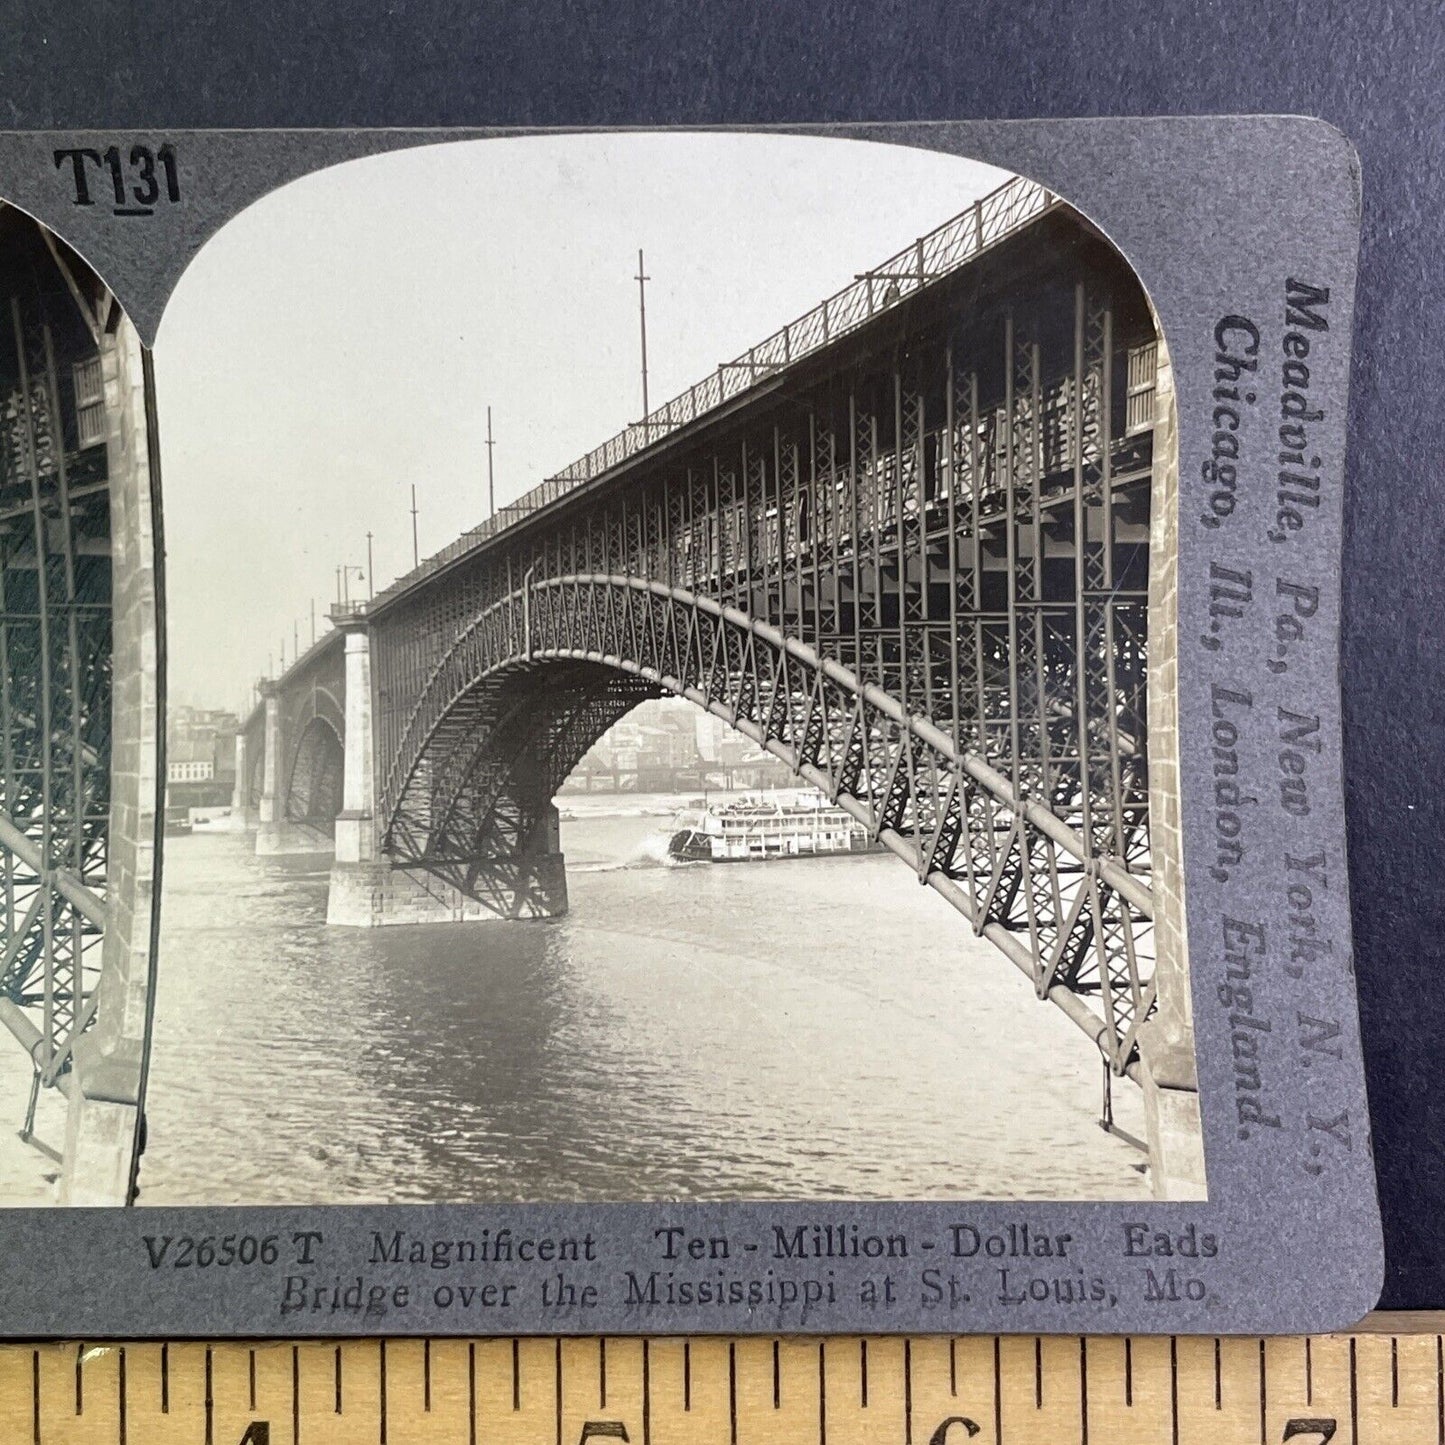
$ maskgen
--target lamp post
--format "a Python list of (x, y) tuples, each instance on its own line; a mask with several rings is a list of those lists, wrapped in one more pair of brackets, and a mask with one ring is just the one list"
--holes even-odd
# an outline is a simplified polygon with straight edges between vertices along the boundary
[(349, 584), (352, 572), (360, 579), (366, 575), (364, 568), (357, 564), (345, 564), (339, 568), (341, 587), (341, 595), (340, 599), (344, 608), (350, 610)]

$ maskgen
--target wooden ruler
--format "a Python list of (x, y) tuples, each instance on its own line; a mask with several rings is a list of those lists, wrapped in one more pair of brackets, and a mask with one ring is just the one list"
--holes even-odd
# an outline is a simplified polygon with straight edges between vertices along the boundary
[(1307, 1338), (1077, 1337), (550, 1338), (262, 1343), (0, 1346), (0, 1441), (5, 1445), (577, 1445), (615, 1440), (637, 1445), (1120, 1445), (1416, 1445), (1445, 1445), (1445, 1316), (1381, 1316), (1350, 1333)]

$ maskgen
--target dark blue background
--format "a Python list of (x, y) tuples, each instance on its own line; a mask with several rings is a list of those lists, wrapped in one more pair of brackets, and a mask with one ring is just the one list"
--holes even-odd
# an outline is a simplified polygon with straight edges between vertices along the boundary
[(274, 0), (242, 6), (109, 0), (0, 0), (0, 125), (17, 127), (659, 123), (1286, 112), (1320, 115), (1349, 134), (1362, 155), (1365, 201), (1346, 515), (1344, 672), (1348, 814), (1357, 963), (1388, 1258), (1386, 1307), (1445, 1307), (1445, 883), (1445, 482), (1437, 474), (1445, 443), (1440, 397), (1445, 343), (1445, 236), (1440, 165), (1445, 148), (1445, 7), (1427, 0), (1395, 4), (1340, 0), (1059, 0), (797, 3), (516, 0), (507, 6), (449, 4), (444, 0), (349, 0), (345, 5)]

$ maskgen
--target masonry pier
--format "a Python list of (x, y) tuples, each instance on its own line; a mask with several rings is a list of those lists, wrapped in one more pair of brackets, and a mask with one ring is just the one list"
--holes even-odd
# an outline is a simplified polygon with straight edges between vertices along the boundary
[(234, 742), (234, 756), (235, 778), (232, 795), (230, 814), (223, 831), (240, 832), (254, 831), (258, 824), (257, 810), (251, 806), (248, 790), (249, 764), (250, 760), (247, 734), (244, 730), (237, 732)]
[(304, 825), (335, 838), (327, 920), (356, 927), (556, 916), (568, 906), (554, 795), (592, 744), (646, 696), (680, 695), (728, 721), (857, 818), (1088, 1036), (1112, 1075), (1143, 1088), (1152, 1184), (1163, 1198), (1200, 1198), (1205, 1187), (1185, 923), (1178, 709), (1178, 433), (1170, 355), (1139, 279), (1103, 236), (1049, 192), (1017, 177), (653, 414), (534, 488), (366, 601), (337, 605), (331, 631), (293, 662), (248, 718), (242, 805), (258, 810), (258, 854), (288, 847), (287, 825)]
[(541, 823), (504, 856), (453, 860), (446, 873), (396, 865), (383, 848), (376, 819), (375, 691), (371, 663), (371, 634), (363, 605), (333, 609), (333, 619), (344, 636), (345, 721), (342, 810), (335, 819), (335, 857), (329, 886), (327, 920), (332, 925), (363, 927), (485, 921), (500, 918), (537, 918), (561, 915), (567, 908), (565, 864), (560, 845), (560, 826), (556, 807), (546, 801)]

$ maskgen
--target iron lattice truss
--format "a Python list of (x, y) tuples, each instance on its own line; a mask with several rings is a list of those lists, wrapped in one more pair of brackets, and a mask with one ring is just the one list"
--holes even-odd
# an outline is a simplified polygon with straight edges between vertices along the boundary
[(1047, 213), (1066, 209), (1056, 195), (1025, 177), (1015, 176), (877, 267), (857, 276), (853, 282), (659, 407), (487, 518), (381, 594), (382, 598), (408, 589), (418, 580), (455, 561), (477, 545), (569, 495), (573, 489), (608, 474), (670, 434), (688, 426), (747, 393), (760, 382), (834, 346), (852, 332), (872, 325), (879, 317), (1013, 237)]
[[(439, 746), (434, 753), (448, 788), (419, 773), (414, 795), (440, 804), (435, 817), (400, 809), (385, 847), (395, 860), (430, 869), (474, 896), (479, 876), (494, 880), (490, 860), (525, 853), (538, 813), (592, 741), (642, 697), (664, 692), (688, 698), (748, 735), (845, 808), (1029, 975), (1039, 994), (1059, 1004), (1090, 1034), (1119, 1073), (1132, 1063), (1136, 1030), (1152, 1006), (1151, 906), (1146, 883), (1115, 860), (1093, 858), (1076, 820), (1014, 791), (1005, 776), (923, 719), (906, 714), (894, 698), (766, 624), (705, 598), (641, 579), (593, 574), (550, 579), (493, 606), (471, 634), (483, 681), (465, 694), (466, 704), (447, 709), (470, 757)], [(572, 665), (559, 678), (553, 663)]]
[(661, 695), (664, 688), (613, 668), (578, 663), (564, 667), (488, 670), (449, 707), (433, 731), (409, 790), (413, 805), (398, 811), (384, 845), (389, 857), (434, 874), (504, 917), (527, 915), (530, 892), (540, 886), (526, 860), (545, 848), (552, 798), (593, 742), (644, 698)]
[[(105, 405), (98, 339), (82, 324), (75, 299), (62, 286), (60, 272), (37, 255), (23, 260), (16, 249), (15, 264), (0, 280), (0, 609), (0, 923), (0, 1017), (31, 1054), (36, 1073), (24, 1135), (29, 1136), (38, 1086), (65, 1081), (75, 1040), (93, 1021), (104, 927), (111, 742), (111, 581)], [(38, 253), (39, 233), (27, 237)]]
[(757, 387), (748, 405), (633, 457), (585, 495), (385, 594), (371, 619), (382, 845), (396, 862), (433, 870), (476, 897), (500, 860), (528, 847), (552, 792), (589, 743), (642, 694), (659, 690), (687, 696), (749, 735), (854, 814), (1091, 1035), (1115, 1073), (1134, 1072), (1137, 1030), (1154, 1005), (1153, 934), (1149, 884), (1146, 664), (1156, 338), (1148, 305), (1122, 261), (1061, 208), (1051, 207), (1019, 247), (997, 246), (972, 268), (922, 287), (881, 319)]

